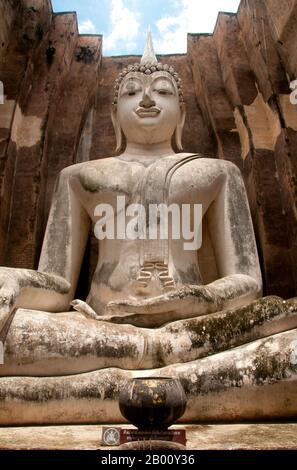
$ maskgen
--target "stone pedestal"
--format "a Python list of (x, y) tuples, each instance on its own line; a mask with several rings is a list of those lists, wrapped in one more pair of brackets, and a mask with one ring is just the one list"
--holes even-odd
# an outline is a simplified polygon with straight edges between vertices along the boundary
[[(187, 430), (187, 450), (279, 450), (283, 449), (296, 450), (297, 446), (297, 423), (270, 423), (268, 424), (204, 425), (187, 425), (181, 427)], [(0, 427), (0, 450), (28, 450), (32, 449), (47, 450), (94, 450), (98, 449), (107, 450), (109, 447), (101, 447), (102, 425), (89, 425), (85, 426), (49, 426), (27, 427)]]

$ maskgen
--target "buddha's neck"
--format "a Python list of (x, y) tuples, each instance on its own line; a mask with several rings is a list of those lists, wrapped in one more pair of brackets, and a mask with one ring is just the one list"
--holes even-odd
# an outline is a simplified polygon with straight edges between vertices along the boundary
[(128, 161), (138, 161), (141, 163), (149, 163), (157, 160), (163, 157), (174, 154), (170, 141), (160, 143), (156, 144), (140, 144), (132, 142), (128, 142), (125, 151), (118, 158)]

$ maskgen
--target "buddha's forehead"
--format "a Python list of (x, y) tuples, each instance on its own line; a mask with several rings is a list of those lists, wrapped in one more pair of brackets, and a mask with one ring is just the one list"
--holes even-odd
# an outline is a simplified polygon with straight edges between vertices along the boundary
[(141, 82), (144, 86), (148, 86), (150, 85), (158, 79), (162, 79), (169, 82), (170, 83), (175, 87), (173, 88), (177, 88), (175, 81), (171, 74), (165, 71), (157, 71), (150, 74), (146, 74), (142, 72), (132, 71), (134, 72), (129, 72), (124, 78), (122, 81), (121, 86), (130, 81), (136, 81)]

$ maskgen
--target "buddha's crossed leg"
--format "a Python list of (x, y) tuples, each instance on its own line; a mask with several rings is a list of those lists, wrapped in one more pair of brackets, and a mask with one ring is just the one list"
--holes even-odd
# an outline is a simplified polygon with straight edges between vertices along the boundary
[(52, 313), (21, 309), (17, 310), (6, 338), (4, 352), (4, 365), (0, 366), (0, 376), (53, 376), (83, 373), (110, 367), (116, 367), (127, 370), (156, 369), (173, 364), (189, 362), (210, 355), (271, 335), (297, 327), (297, 303), (295, 299), (284, 301), (277, 297), (265, 297), (247, 306), (191, 319), (177, 321), (156, 329), (148, 329), (127, 325), (119, 325), (86, 318), (78, 312)]

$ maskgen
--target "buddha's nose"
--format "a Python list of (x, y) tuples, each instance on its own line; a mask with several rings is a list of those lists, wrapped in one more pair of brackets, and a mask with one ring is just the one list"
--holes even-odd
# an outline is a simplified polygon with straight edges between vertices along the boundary
[(151, 94), (149, 88), (145, 89), (143, 94), (142, 99), (139, 104), (140, 106), (144, 108), (148, 108), (152, 107), (156, 105), (155, 101), (152, 99)]

